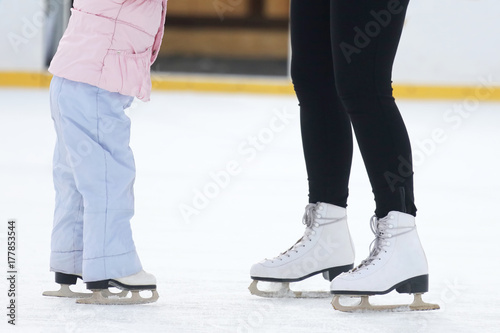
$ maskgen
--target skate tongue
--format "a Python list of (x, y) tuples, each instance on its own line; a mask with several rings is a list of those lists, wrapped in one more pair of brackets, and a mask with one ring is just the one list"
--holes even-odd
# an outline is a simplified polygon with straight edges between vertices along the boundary
[[(381, 248), (380, 248), (376, 246), (373, 250), (371, 250), (369, 257), (361, 262), (359, 265), (352, 270), (354, 272), (363, 268), (371, 264), (372, 261), (375, 260), (380, 252)], [(373, 244), (376, 240), (375, 240), (371, 243)]]
[(295, 250), (296, 247), (301, 244), (303, 240), (308, 234), (306, 234), (302, 237), (296, 242), (291, 247), (274, 258), (272, 259), (278, 259), (282, 256), (287, 255), (288, 252)]
[(383, 241), (385, 228), (383, 227), (386, 225), (386, 221), (382, 219), (378, 219), (375, 215), (370, 219), (370, 224), (372, 232), (375, 236), (375, 239), (370, 243), (369, 250), (370, 253), (367, 259), (363, 260), (357, 267), (352, 270), (353, 272), (361, 269), (369, 265), (372, 261), (376, 259), (380, 252), (381, 252), (384, 245)]
[(309, 229), (313, 224), (313, 217), (314, 211), (317, 205), (318, 204), (308, 204), (306, 207), (304, 215), (302, 220), (303, 224), (307, 226)]

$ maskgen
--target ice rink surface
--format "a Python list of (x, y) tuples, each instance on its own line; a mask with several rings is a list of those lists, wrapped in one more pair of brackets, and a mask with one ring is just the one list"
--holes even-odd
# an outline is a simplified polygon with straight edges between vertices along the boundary
[[(6, 241), (7, 221), (15, 217), (19, 233), (17, 257), (18, 270), (16, 327), (7, 324), (7, 278), (0, 279), (0, 332), (359, 332), (497, 332), (500, 325), (499, 257), (500, 221), (500, 104), (480, 102), (480, 95), (456, 101), (398, 101), (414, 148), (417, 221), (420, 236), (429, 260), (431, 285), (423, 299), (440, 304), (442, 310), (427, 312), (366, 313), (349, 314), (333, 311), (329, 299), (265, 299), (249, 295), (249, 266), (265, 257), (275, 256), (292, 245), (303, 233), (302, 216), (307, 200), (306, 176), (302, 153), (297, 102), (294, 96), (275, 96), (178, 92), (154, 92), (150, 103), (135, 102), (128, 113), (132, 121), (132, 145), (137, 165), (136, 194), (136, 214), (132, 222), (135, 241), (145, 269), (157, 276), (160, 299), (155, 304), (130, 306), (100, 306), (76, 305), (73, 300), (42, 297), (42, 291), (56, 287), (49, 269), (50, 238), (54, 200), (51, 171), (51, 159), (55, 138), (50, 115), (47, 90), (1, 89), (0, 94), (0, 240), (2, 277), (7, 275)], [(366, 258), (372, 238), (369, 221), (374, 209), (374, 202), (361, 158), (356, 150), (352, 170), (348, 211), (350, 226), (356, 249), (356, 264)], [(317, 277), (291, 286), (296, 289), (328, 290), (329, 282)], [(392, 293), (372, 299), (377, 304), (410, 302), (411, 296)]]

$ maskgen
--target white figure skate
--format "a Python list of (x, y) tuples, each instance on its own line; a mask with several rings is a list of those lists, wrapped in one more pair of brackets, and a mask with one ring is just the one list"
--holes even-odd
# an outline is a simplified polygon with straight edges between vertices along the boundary
[[(334, 296), (332, 303), (333, 307), (337, 310), (349, 312), (364, 311), (373, 311), (428, 310), (439, 309), (439, 305), (426, 303), (422, 301), (421, 295), (428, 291), (428, 269), (426, 257), (420, 242), (415, 225), (415, 218), (411, 215), (395, 211), (391, 211), (386, 217), (378, 219), (374, 216), (371, 221), (371, 228), (376, 237), (370, 248), (370, 255), (356, 268), (335, 278), (331, 283), (331, 292)], [(405, 293), (414, 294), (414, 300), (412, 304), (402, 305), (371, 305), (367, 296), (385, 294), (395, 289), (399, 293)], [(340, 301), (341, 296), (361, 297), (360, 303), (353, 306), (342, 305)]]
[[(82, 298), (77, 300), (76, 303), (81, 304), (119, 305), (138, 304), (146, 304), (156, 302), (159, 296), (156, 290), (156, 278), (151, 274), (142, 271), (133, 275), (121, 278), (106, 280), (91, 282), (87, 282), (87, 288), (92, 291), (92, 296), (88, 298)], [(120, 294), (114, 294), (109, 291), (108, 287), (115, 287), (124, 291), (126, 296), (131, 291), (131, 297), (125, 297)], [(140, 293), (142, 291), (151, 291), (151, 296), (147, 298), (143, 297)]]
[[(266, 259), (252, 266), (250, 274), (253, 281), (249, 287), (251, 293), (258, 296), (267, 297), (316, 298), (331, 296), (327, 291), (311, 292), (292, 291), (289, 287), (289, 283), (303, 280), (317, 274), (322, 273), (324, 278), (330, 281), (339, 274), (347, 271), (353, 267), (354, 257), (354, 251), (347, 223), (346, 209), (341, 207), (325, 203), (308, 204), (302, 222), (307, 226), (304, 234), (291, 248), (272, 259)], [(257, 288), (258, 281), (266, 281), (280, 283), (280, 289), (276, 291), (264, 291)]]

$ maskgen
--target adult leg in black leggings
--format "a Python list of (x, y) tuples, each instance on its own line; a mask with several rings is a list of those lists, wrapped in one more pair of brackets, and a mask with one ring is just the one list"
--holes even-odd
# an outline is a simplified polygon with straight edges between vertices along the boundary
[(300, 103), (302, 136), (309, 183), (309, 202), (324, 202), (346, 207), (352, 154), (351, 121), (375, 196), (377, 217), (385, 217), (389, 211), (394, 210), (415, 215), (416, 211), (413, 201), (413, 185), (411, 165), (411, 149), (405, 126), (392, 96), (391, 77), (392, 67), (403, 25), (408, 0), (397, 1), (385, 0), (328, 0), (306, 1), (294, 0), (291, 7), (292, 77), (296, 93)]

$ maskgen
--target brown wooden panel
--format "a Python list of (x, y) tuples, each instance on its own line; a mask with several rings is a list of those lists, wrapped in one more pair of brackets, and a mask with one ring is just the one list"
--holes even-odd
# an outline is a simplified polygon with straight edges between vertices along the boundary
[[(268, 0), (265, 2), (264, 11), (264, 15), (266, 18), (281, 19), (287, 19), (289, 16), (289, 10), (290, 0)], [(315, 0), (304, 0), (307, 1), (317, 1)]]
[(226, 17), (245, 17), (249, 15), (251, 11), (250, 0), (169, 0), (168, 3), (167, 14), (173, 16), (185, 16), (194, 17), (198, 16), (207, 17), (216, 17), (223, 20)]
[(269, 30), (269, 29), (282, 30), (288, 30), (288, 19), (272, 19), (259, 17), (241, 18), (228, 17), (223, 20), (217, 18), (185, 16), (168, 16), (166, 23), (166, 29), (169, 29), (173, 27), (179, 28), (181, 27), (185, 29), (193, 30), (209, 28), (232, 29), (247, 28)]
[(161, 50), (159, 55), (178, 55), (228, 57), (239, 58), (263, 58), (286, 59), (288, 51), (288, 32), (281, 30), (273, 30), (267, 31), (251, 29), (239, 29), (235, 31), (212, 28), (193, 30), (188, 30), (180, 28), (167, 28)]
[(177, 55), (221, 57), (286, 59), (288, 51), (288, 22), (289, 0), (169, 0), (164, 42), (161, 53), (167, 55)]

